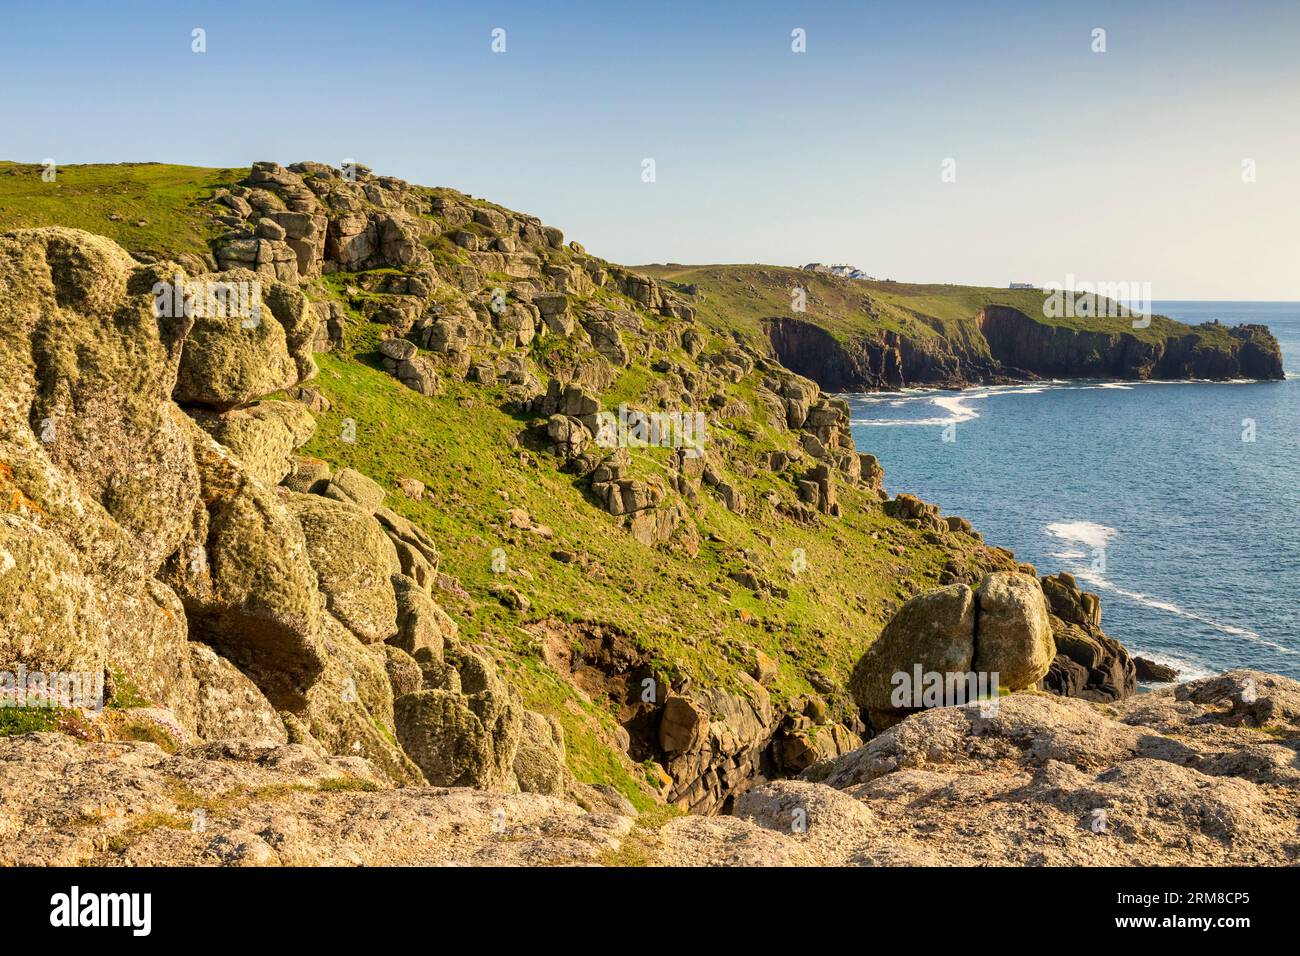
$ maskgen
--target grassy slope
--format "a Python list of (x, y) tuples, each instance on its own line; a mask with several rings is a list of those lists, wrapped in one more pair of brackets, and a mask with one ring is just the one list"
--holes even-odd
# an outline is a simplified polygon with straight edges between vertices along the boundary
[[(589, 500), (551, 455), (518, 447), (526, 422), (501, 411), (498, 390), (448, 380), (445, 395), (430, 399), (409, 390), (380, 369), (375, 350), (380, 330), (352, 312), (346, 350), (319, 356), (321, 391), (334, 403), (303, 453), (360, 469), (389, 489), (389, 505), (429, 530), (443, 551), (442, 569), (459, 579), (472, 597), (467, 603), (439, 595), (467, 638), (493, 647), (532, 708), (555, 714), (566, 727), (571, 767), (580, 780), (614, 784), (642, 807), (650, 806), (647, 772), (601, 742), (613, 729), (613, 716), (603, 701), (591, 702), (542, 664), (528, 623), (550, 619), (614, 623), (632, 635), (664, 675), (739, 687), (735, 674), (748, 668), (747, 648), (760, 648), (780, 661), (781, 671), (771, 688), (774, 701), (812, 690), (804, 675), (816, 668), (842, 684), (889, 614), (885, 608), (934, 583), (948, 554), (908, 526), (883, 517), (858, 490), (841, 488), (844, 517), (805, 528), (771, 513), (737, 517), (704, 489), (696, 519), (703, 541), (696, 559), (669, 549), (648, 550)], [(107, 235), (132, 251), (201, 253), (213, 231), (207, 213), (194, 205), (217, 186), (239, 180), (246, 172), (146, 164), (63, 168), (56, 184), (42, 183), (37, 165), (0, 164), (0, 229), (59, 224)], [(710, 442), (730, 442), (755, 462), (762, 450), (792, 444), (791, 436), (774, 433), (754, 398), (752, 381), (728, 388), (757, 411), (710, 432)], [(742, 293), (707, 303), (705, 319), (718, 328), (757, 329), (755, 318), (777, 307), (750, 303)], [(505, 547), (513, 585), (533, 602), (528, 612), (509, 611), (493, 598), (492, 550)], [(761, 601), (726, 576), (746, 564), (789, 591), (789, 599)], [(608, 406), (636, 398), (656, 376), (642, 363), (629, 368), (603, 397)], [(760, 469), (752, 479), (730, 475), (752, 503), (771, 489), (792, 500), (791, 482)], [(536, 521), (554, 528), (553, 540), (503, 528), (502, 514), (510, 507), (524, 507)], [(639, 475), (663, 473), (663, 450), (634, 450), (632, 472)], [(394, 491), (398, 477), (417, 477), (431, 490), (425, 502), (410, 501)], [(350, 277), (336, 274), (318, 282), (310, 294), (339, 298)], [(816, 293), (847, 302), (852, 285), (814, 278)], [(589, 556), (588, 564), (562, 564), (549, 556), (556, 547)], [(428, 243), (437, 258), (458, 259), (464, 254), (443, 240)], [(345, 417), (356, 421), (356, 444), (340, 441)], [(795, 548), (806, 553), (807, 569), (796, 576), (790, 569)], [(788, 308), (787, 292), (763, 286), (767, 298)], [(597, 288), (594, 299), (607, 300), (613, 293)], [(916, 321), (890, 309), (891, 320)]]
[[(772, 691), (775, 699), (812, 691), (802, 674), (814, 667), (842, 681), (883, 624), (882, 602), (897, 601), (934, 582), (947, 555), (909, 528), (862, 506), (861, 492), (844, 490), (845, 518), (806, 529), (774, 516), (760, 522), (734, 515), (706, 490), (698, 525), (722, 540), (704, 540), (698, 557), (645, 548), (589, 501), (553, 456), (517, 447), (527, 423), (500, 410), (493, 389), (448, 381), (445, 395), (428, 400), (379, 370), (371, 325), (354, 316), (350, 349), (320, 356), (319, 387), (334, 404), (303, 453), (361, 470), (393, 491), (400, 476), (420, 479), (432, 492), (422, 503), (392, 493), (388, 504), (430, 531), (443, 550), (442, 568), (459, 579), (474, 600), (461, 604), (440, 595), (468, 638), (497, 648), (532, 707), (555, 714), (566, 727), (572, 768), (582, 780), (613, 783), (631, 794), (640, 787), (636, 772), (598, 743), (596, 729), (613, 730), (611, 712), (584, 700), (539, 661), (538, 649), (524, 625), (537, 619), (590, 620), (616, 625), (630, 633), (667, 677), (689, 676), (709, 684), (734, 684), (734, 672), (747, 666), (741, 647), (760, 648), (783, 663)], [(725, 576), (742, 566), (739, 549), (752, 550), (751, 562), (770, 580), (789, 587), (789, 599), (762, 602)], [(492, 572), (492, 551), (504, 547), (511, 572), (504, 580), (528, 596), (533, 608), (524, 614), (506, 609), (489, 594), (503, 578)], [(536, 522), (553, 528), (553, 539), (503, 530), (503, 513), (510, 507), (524, 507)], [(635, 474), (663, 473), (662, 450), (633, 451)], [(757, 420), (724, 435), (740, 445), (766, 444)], [(751, 497), (789, 483), (762, 474), (745, 490)], [(557, 547), (589, 556), (588, 566), (560, 563), (549, 556)], [(797, 576), (790, 569), (794, 548), (805, 549), (808, 568)], [(345, 417), (357, 422), (355, 445), (340, 441)], [(903, 559), (888, 552), (895, 542), (908, 548)], [(633, 367), (624, 377), (633, 380), (642, 372)]]
[[(79, 228), (112, 238), (130, 251), (145, 251), (160, 254), (205, 254), (209, 243), (222, 229), (210, 223), (211, 213), (196, 206), (197, 200), (210, 197), (215, 188), (230, 185), (246, 176), (248, 169), (211, 169), (163, 164), (100, 164), (57, 168), (55, 181), (43, 182), (39, 165), (0, 162), (0, 232), (21, 227), (57, 225)], [(135, 225), (143, 219), (147, 225)]]
[[(701, 318), (715, 328), (735, 330), (755, 340), (760, 336), (759, 319), (791, 315), (814, 322), (843, 342), (880, 331), (901, 331), (919, 339), (938, 332), (951, 339), (968, 339), (974, 330), (974, 317), (987, 305), (1005, 305), (1016, 309), (1044, 324), (1082, 330), (1127, 333), (1147, 342), (1193, 331), (1190, 327), (1158, 315), (1147, 329), (1134, 329), (1129, 318), (1048, 317), (1044, 313), (1044, 293), (1040, 291), (878, 281), (862, 281), (811, 273), (797, 268), (747, 264), (686, 266), (676, 265), (638, 266), (637, 270), (666, 281), (697, 286), (705, 298), (696, 304)], [(807, 313), (799, 317), (791, 308), (791, 289), (797, 286), (808, 291)], [(1208, 343), (1228, 337), (1225, 329), (1197, 327), (1194, 331)]]

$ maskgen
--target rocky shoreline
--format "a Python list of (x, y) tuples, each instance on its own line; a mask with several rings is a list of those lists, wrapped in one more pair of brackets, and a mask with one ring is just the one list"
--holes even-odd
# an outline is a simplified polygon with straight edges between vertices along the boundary
[(1119, 381), (1238, 380), (1272, 381), (1284, 378), (1280, 346), (1265, 326), (1214, 327), (1226, 333), (1226, 344), (1206, 345), (1193, 326), (1154, 344), (1129, 333), (1089, 332), (1045, 325), (1008, 306), (988, 306), (975, 317), (976, 336), (969, 341), (948, 340), (937, 334), (918, 339), (895, 331), (841, 341), (810, 320), (787, 317), (764, 319), (763, 329), (779, 361), (831, 392), (866, 392), (916, 386), (958, 389), (983, 385), (1012, 384), (1049, 379), (1103, 379)]

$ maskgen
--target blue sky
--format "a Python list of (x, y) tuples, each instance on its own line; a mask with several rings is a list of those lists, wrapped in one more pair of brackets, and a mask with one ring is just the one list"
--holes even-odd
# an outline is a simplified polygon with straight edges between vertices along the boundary
[[(413, 182), (452, 186), (540, 216), (602, 256), (621, 262), (850, 262), (879, 277), (1001, 285), (1009, 281), (1150, 281), (1154, 298), (1300, 298), (1300, 2), (635, 3), (179, 2), (56, 2), (5, 5), (0, 36), (0, 158), (63, 163), (154, 160), (213, 166), (245, 165), (256, 159), (358, 161)], [(191, 52), (191, 30), (206, 30), (207, 53)], [(790, 51), (794, 28), (806, 30), (807, 53)], [(491, 52), (492, 29), (506, 30), (506, 52)], [(942, 162), (956, 161), (956, 182), (941, 181)], [(1097, 27), (1106, 30), (1106, 53), (1091, 50)], [(640, 178), (645, 157), (656, 163), (656, 182)], [(1245, 159), (1255, 161), (1255, 182), (1241, 180)]]

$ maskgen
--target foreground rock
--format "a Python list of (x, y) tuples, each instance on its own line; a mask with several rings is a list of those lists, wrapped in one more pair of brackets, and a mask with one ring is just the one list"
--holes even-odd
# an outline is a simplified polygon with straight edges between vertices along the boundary
[(425, 787), (385, 790), (365, 759), (323, 757), (308, 747), (245, 739), (205, 744), (171, 755), (147, 743), (86, 744), (55, 733), (0, 739), (0, 864), (267, 865), (542, 865), (603, 863), (627, 858), (658, 865), (1009, 865), (1289, 865), (1300, 859), (1300, 768), (1300, 683), (1271, 675), (1236, 671), (1104, 706), (1031, 691), (1004, 697), (996, 717), (981, 717), (974, 708), (939, 708), (910, 716), (853, 753), (816, 765), (800, 779), (761, 784), (738, 798), (733, 817), (681, 816), (656, 829), (639, 827), (625, 803), (601, 801), (589, 812), (558, 797)]
[[(852, 695), (877, 731), (893, 725), (905, 714), (929, 706), (966, 703), (978, 694), (996, 696), (998, 690), (1018, 690), (1033, 686), (1047, 674), (1055, 653), (1050, 618), (1041, 587), (1035, 577), (1013, 572), (987, 574), (976, 591), (961, 583), (920, 594), (903, 605), (856, 665), (849, 684)], [(926, 688), (939, 688), (933, 696)]]
[(981, 718), (977, 708), (941, 708), (910, 716), (854, 753), (809, 769), (802, 781), (783, 781), (757, 787), (739, 800), (735, 820), (680, 819), (667, 824), (654, 838), (655, 862), (688, 865), (1154, 865), (1293, 865), (1300, 856), (1300, 768), (1300, 682), (1256, 672), (1237, 671), (1105, 705), (1026, 692), (1003, 698), (997, 717)]
[(219, 865), (223, 866), (352, 865), (578, 865), (596, 863), (618, 849), (633, 823), (631, 816), (607, 811), (588, 813), (575, 804), (539, 794), (496, 794), (466, 789), (416, 788), (385, 790), (366, 761), (355, 758), (323, 758), (307, 747), (248, 739), (207, 744), (171, 756), (151, 743), (85, 744), (57, 733), (0, 739), (0, 865)]

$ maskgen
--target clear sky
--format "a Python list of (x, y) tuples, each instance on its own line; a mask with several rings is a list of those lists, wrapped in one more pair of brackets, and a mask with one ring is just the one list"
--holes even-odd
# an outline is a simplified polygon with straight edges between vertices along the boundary
[[(960, 283), (1150, 281), (1154, 298), (1300, 299), (1300, 1), (1140, 2), (715, 2), (296, 2), (80, 2), (0, 0), (0, 158), (65, 163), (152, 160), (211, 166), (244, 166), (257, 159), (364, 162), (377, 171), (428, 185), (448, 185), (542, 217), (598, 254), (617, 262), (850, 262), (879, 277)], [(194, 28), (205, 29), (207, 53), (191, 52)], [(795, 28), (806, 30), (806, 53), (790, 49)], [(1106, 53), (1093, 52), (1093, 29), (1105, 29)], [(505, 29), (505, 53), (491, 52), (495, 28)], [(943, 162), (955, 159), (956, 182), (942, 182)], [(655, 160), (655, 182), (641, 181), (645, 158)], [(1254, 160), (1255, 182), (1243, 182), (1243, 160)]]

